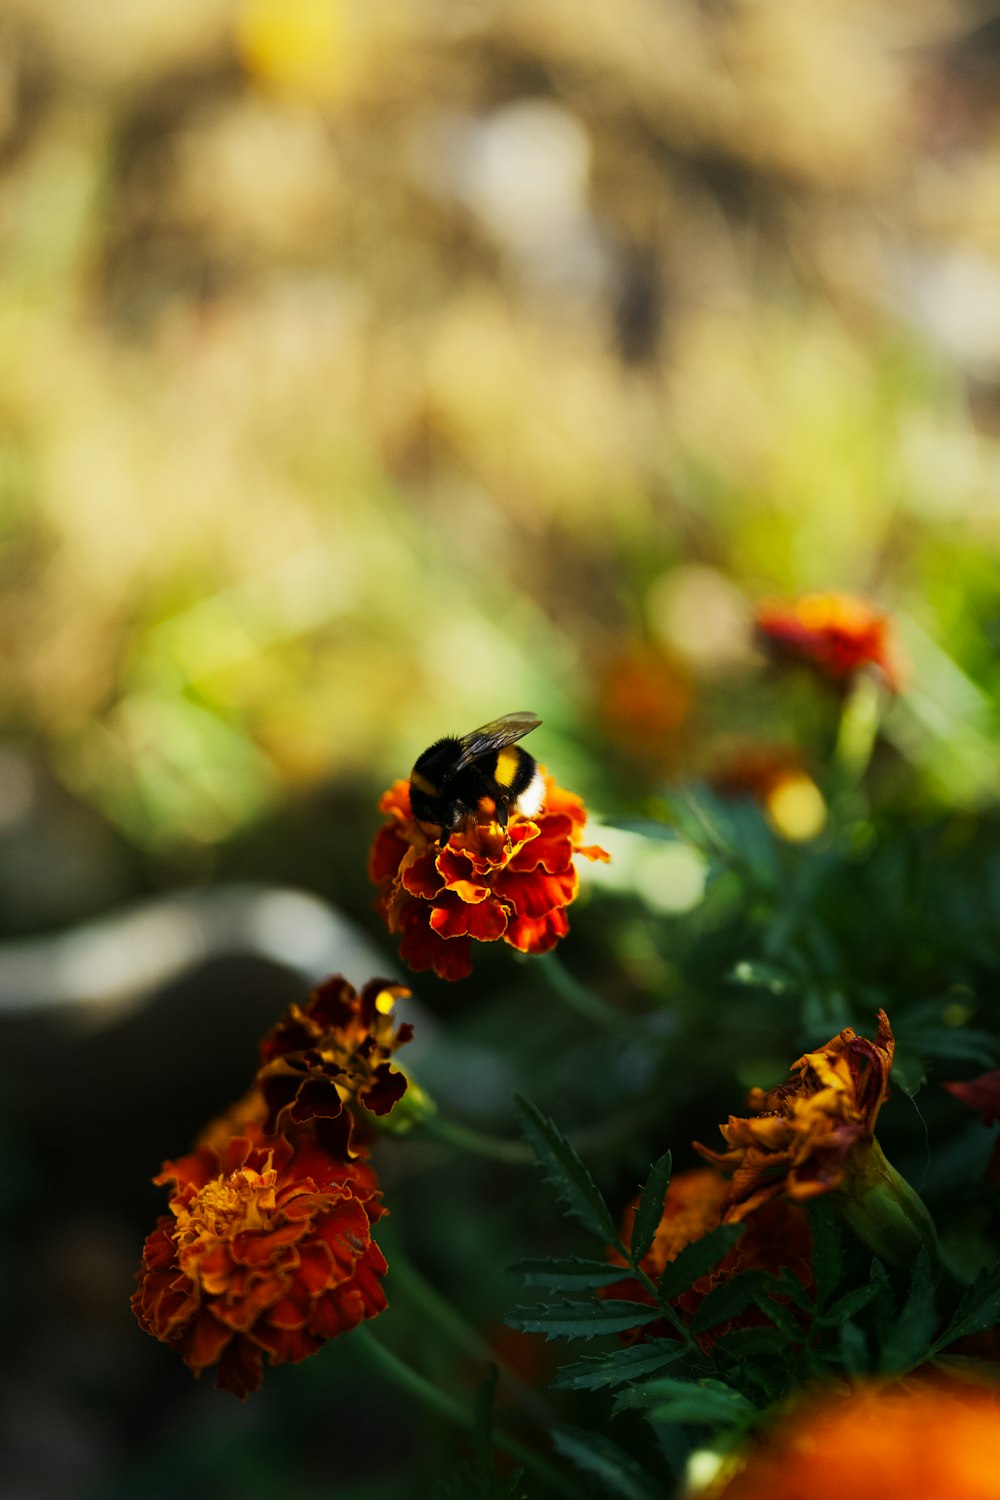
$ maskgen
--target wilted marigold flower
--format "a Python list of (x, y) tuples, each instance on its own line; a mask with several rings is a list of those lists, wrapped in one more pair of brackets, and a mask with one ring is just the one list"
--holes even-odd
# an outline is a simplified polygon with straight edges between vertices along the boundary
[(776, 659), (800, 662), (811, 666), (832, 682), (846, 685), (855, 674), (868, 666), (879, 669), (890, 689), (898, 690), (901, 680), (901, 667), (889, 617), (869, 601), (846, 593), (811, 593), (790, 604), (766, 600), (756, 610), (755, 623), (758, 640)]
[(495, 822), (472, 825), (450, 835), (443, 848), (412, 815), (408, 781), (398, 780), (380, 799), (379, 808), (390, 819), (377, 833), (370, 856), (370, 875), (380, 888), (376, 906), (391, 932), (402, 933), (401, 956), (414, 972), (432, 969), (443, 979), (458, 980), (471, 973), (471, 941), (504, 941), (524, 953), (545, 953), (568, 932), (567, 908), (577, 895), (579, 880), (573, 857), (607, 861), (611, 857), (600, 847), (580, 842), (588, 816), (582, 799), (559, 787), (543, 773), (546, 790), (545, 808), (533, 817), (514, 812), (505, 831)]
[(317, 1351), (326, 1340), (351, 1329), (387, 1306), (380, 1280), (388, 1267), (371, 1234), (371, 1225), (381, 1214), (376, 1177), (365, 1160), (337, 1161), (318, 1145), (312, 1131), (300, 1131), (292, 1138), (269, 1136), (253, 1125), (243, 1135), (232, 1137), (221, 1151), (206, 1145), (164, 1167), (155, 1182), (173, 1184), (169, 1215), (161, 1218), (146, 1242), (132, 1307), (143, 1329), (175, 1349), (195, 1374), (218, 1364), (217, 1386), (243, 1397), (260, 1387), (264, 1356), (273, 1365), (298, 1361)]
[(250, 1092), (204, 1129), (197, 1143), (219, 1149), (251, 1123), (271, 1135), (311, 1121), (316, 1123), (324, 1147), (337, 1157), (348, 1158), (353, 1143), (367, 1138), (365, 1114), (384, 1116), (394, 1107), (409, 1086), (406, 1074), (390, 1066), (395, 1050), (413, 1038), (411, 1023), (395, 1024), (394, 1002), (411, 992), (404, 986), (380, 979), (371, 980), (358, 993), (342, 975), (333, 975), (314, 988), (304, 1005), (294, 1004), (260, 1042), (261, 1064)]
[(709, 1490), (713, 1500), (841, 1500), (846, 1496), (858, 1500), (1000, 1500), (1000, 1392), (952, 1380), (930, 1384), (902, 1384), (890, 1387), (864, 1386), (847, 1395), (826, 1394), (791, 1409), (755, 1448), (748, 1449), (734, 1478)]
[[(750, 1217), (742, 1237), (709, 1272), (698, 1279), (672, 1303), (687, 1323), (693, 1318), (707, 1295), (720, 1285), (751, 1269), (777, 1274), (787, 1266), (807, 1289), (812, 1285), (812, 1241), (807, 1212), (794, 1204), (780, 1201), (769, 1204)], [(715, 1170), (699, 1168), (673, 1176), (664, 1201), (663, 1214), (653, 1242), (640, 1267), (658, 1284), (665, 1268), (685, 1248), (719, 1226), (729, 1190), (729, 1181)], [(732, 1319), (696, 1336), (705, 1353), (730, 1329), (767, 1325), (766, 1316), (754, 1306)], [(633, 1277), (605, 1289), (602, 1295), (653, 1304), (649, 1290)], [(626, 1209), (622, 1229), (622, 1242), (630, 1245), (635, 1214), (639, 1197)], [(639, 1337), (670, 1336), (672, 1328), (666, 1320), (642, 1327)], [(612, 1260), (624, 1264), (618, 1252), (612, 1252)]]
[(340, 975), (331, 977), (312, 991), (304, 1007), (295, 1004), (263, 1039), (260, 1048), (262, 1063), (255, 1080), (268, 1106), (264, 1127), (269, 1133), (309, 1119), (340, 1119), (357, 1124), (359, 1108), (382, 1117), (393, 1108), (407, 1088), (406, 1074), (390, 1066), (394, 1051), (412, 1038), (412, 1024), (395, 1025), (393, 1010), (397, 999), (410, 993), (405, 987), (379, 979), (371, 980), (359, 993)]
[(878, 1011), (878, 1037), (873, 1043), (848, 1027), (826, 1045), (797, 1059), (788, 1082), (767, 1091), (755, 1087), (748, 1096), (749, 1118), (732, 1117), (720, 1129), (729, 1149), (721, 1154), (696, 1144), (701, 1156), (732, 1173), (722, 1221), (736, 1222), (783, 1195), (802, 1203), (842, 1186), (851, 1153), (862, 1143), (872, 1142), (878, 1113), (889, 1093), (889, 1080), (895, 1044), (885, 1011)]

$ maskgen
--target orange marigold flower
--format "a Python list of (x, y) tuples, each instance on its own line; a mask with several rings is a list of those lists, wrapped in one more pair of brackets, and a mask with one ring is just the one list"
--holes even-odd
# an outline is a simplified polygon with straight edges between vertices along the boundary
[(602, 848), (581, 844), (587, 813), (582, 799), (560, 788), (543, 772), (546, 789), (545, 809), (532, 818), (514, 812), (505, 831), (495, 822), (473, 825), (452, 834), (442, 848), (411, 813), (408, 782), (399, 779), (380, 799), (379, 809), (389, 817), (376, 836), (370, 856), (370, 875), (380, 888), (376, 906), (391, 932), (402, 933), (401, 956), (413, 971), (432, 969), (443, 979), (457, 980), (471, 973), (471, 939), (484, 942), (501, 939), (524, 953), (545, 953), (569, 930), (566, 909), (578, 893), (578, 874), (572, 862), (577, 854), (593, 861), (611, 858)]
[(846, 593), (811, 593), (790, 604), (766, 600), (756, 611), (755, 622), (758, 639), (777, 659), (806, 663), (834, 683), (845, 684), (861, 669), (871, 666), (881, 671), (888, 686), (896, 691), (900, 685), (901, 667), (889, 617), (869, 601)]
[(995, 1389), (954, 1381), (938, 1381), (931, 1384), (866, 1385), (847, 1395), (824, 1394), (788, 1411), (758, 1445), (745, 1453), (741, 1467), (729, 1482), (708, 1491), (720, 1500), (835, 1500), (915, 1500), (918, 1496), (941, 1500), (1000, 1500), (1000, 1394)]
[(889, 1092), (889, 1079), (895, 1044), (886, 1014), (879, 1010), (877, 1041), (871, 1042), (848, 1027), (821, 1048), (796, 1060), (789, 1081), (771, 1090), (752, 1089), (748, 1097), (751, 1118), (732, 1117), (720, 1129), (729, 1149), (721, 1154), (695, 1144), (702, 1156), (733, 1173), (722, 1221), (735, 1223), (782, 1195), (801, 1203), (840, 1187), (844, 1180), (849, 1156), (861, 1142), (872, 1142), (878, 1113)]
[(311, 1132), (299, 1132), (294, 1139), (269, 1136), (249, 1125), (245, 1134), (231, 1138), (221, 1151), (207, 1145), (165, 1166), (154, 1181), (173, 1184), (169, 1216), (161, 1217), (145, 1244), (132, 1307), (142, 1328), (178, 1351), (194, 1374), (218, 1364), (217, 1386), (243, 1397), (260, 1387), (264, 1355), (272, 1365), (298, 1361), (317, 1351), (326, 1340), (351, 1329), (387, 1306), (380, 1280), (388, 1267), (371, 1234), (371, 1224), (381, 1215), (377, 1179), (364, 1160), (337, 1161), (319, 1146)]
[[(812, 1285), (812, 1239), (806, 1210), (781, 1200), (767, 1205), (752, 1216), (739, 1242), (726, 1253), (713, 1269), (694, 1282), (672, 1305), (689, 1322), (705, 1298), (713, 1289), (752, 1268), (777, 1274), (787, 1266), (808, 1290)], [(664, 1202), (663, 1213), (653, 1243), (640, 1265), (653, 1281), (658, 1283), (666, 1266), (685, 1248), (719, 1226), (729, 1190), (729, 1181), (715, 1170), (700, 1168), (679, 1174), (671, 1180)], [(698, 1335), (698, 1342), (706, 1353), (729, 1329), (767, 1325), (766, 1316), (753, 1306), (735, 1318)], [(651, 1294), (639, 1281), (630, 1277), (605, 1289), (603, 1295), (653, 1304)], [(622, 1242), (630, 1245), (635, 1214), (639, 1197), (626, 1209), (622, 1229)], [(639, 1337), (669, 1336), (672, 1328), (666, 1321), (644, 1326)], [(613, 1261), (625, 1264), (617, 1252), (612, 1252)]]

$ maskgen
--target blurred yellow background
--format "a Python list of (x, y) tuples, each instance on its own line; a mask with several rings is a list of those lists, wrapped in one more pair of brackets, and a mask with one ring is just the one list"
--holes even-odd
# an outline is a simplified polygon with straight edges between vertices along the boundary
[(0, 331), (3, 719), (10, 746), (0, 762), (0, 822), (15, 824), (25, 803), (25, 765), (39, 765), (77, 802), (97, 809), (127, 842), (186, 874), (210, 869), (211, 850), (299, 791), (348, 778), (377, 790), (434, 737), (519, 708), (542, 713), (564, 777), (589, 775), (576, 740), (624, 736), (641, 761), (651, 715), (668, 742), (711, 690), (747, 672), (749, 611), (760, 595), (834, 586), (870, 593), (899, 615), (917, 686), (890, 733), (910, 758), (972, 800), (997, 786), (986, 735), (995, 718), (1000, 368), (1000, 21), (971, 4), (676, 0), (670, 1), (504, 0), (10, 0), (0, 24), (0, 247), (5, 283)]

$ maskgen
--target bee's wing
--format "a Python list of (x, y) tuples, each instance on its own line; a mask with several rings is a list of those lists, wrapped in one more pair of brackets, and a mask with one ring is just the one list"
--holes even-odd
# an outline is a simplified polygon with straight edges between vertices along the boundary
[(500, 750), (515, 743), (540, 725), (542, 720), (531, 711), (514, 712), (488, 723), (461, 737), (460, 742), (462, 749), (455, 770), (459, 771), (489, 752)]

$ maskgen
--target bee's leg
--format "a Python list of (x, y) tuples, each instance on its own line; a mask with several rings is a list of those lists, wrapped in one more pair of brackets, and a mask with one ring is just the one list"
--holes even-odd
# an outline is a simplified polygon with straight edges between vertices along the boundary
[(509, 808), (506, 802), (498, 798), (496, 802), (495, 820), (502, 829), (507, 829), (509, 814)]

